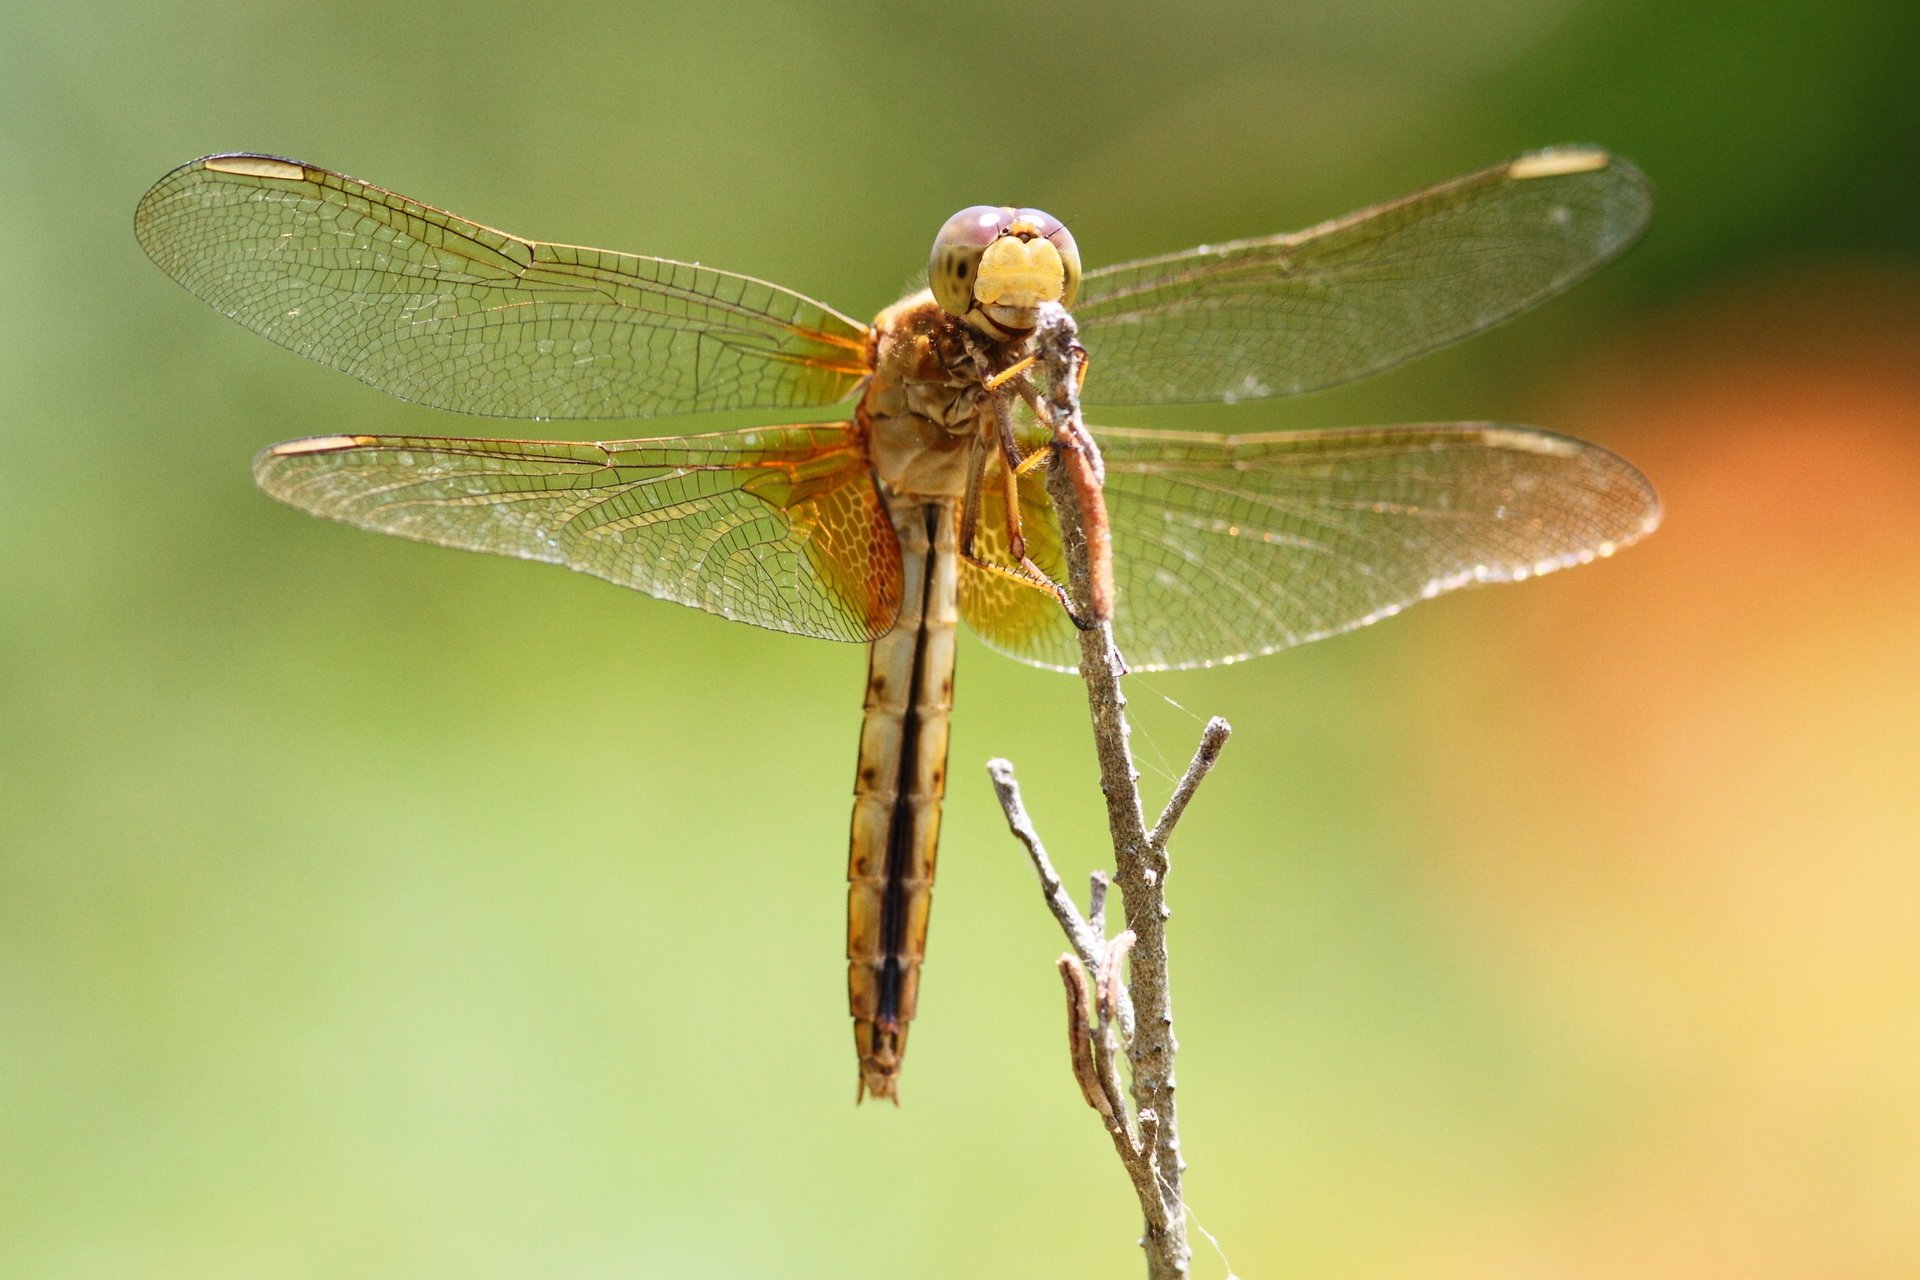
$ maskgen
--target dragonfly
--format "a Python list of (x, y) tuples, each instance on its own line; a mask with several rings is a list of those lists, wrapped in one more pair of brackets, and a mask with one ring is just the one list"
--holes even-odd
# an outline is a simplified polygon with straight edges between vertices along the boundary
[[(1651, 191), (1635, 167), (1599, 148), (1544, 149), (1299, 232), (1214, 244), (1083, 272), (1076, 242), (1061, 221), (1033, 208), (972, 206), (939, 228), (922, 288), (862, 323), (795, 290), (709, 266), (513, 236), (314, 164), (247, 152), (195, 159), (161, 178), (138, 203), (135, 232), (152, 261), (191, 292), (257, 334), (405, 400), (459, 413), (517, 419), (618, 420), (754, 408), (781, 424), (698, 434), (585, 442), (340, 433), (273, 444), (254, 460), (259, 488), (303, 512), (423, 542), (556, 564), (763, 629), (869, 646), (848, 869), (847, 973), (862, 1096), (894, 1100), (925, 954), (953, 700), (958, 619), (994, 649), (1042, 668), (1075, 669), (1078, 621), (1063, 604), (1061, 531), (1044, 486), (1056, 458), (1025, 368), (1042, 311), (1067, 307), (1089, 358), (1084, 402), (1112, 405), (1251, 400), (1340, 385), (1489, 328), (1561, 291), (1628, 247), (1650, 219)], [(1242, 435), (1097, 427), (1116, 596), (1113, 633), (1131, 671), (1230, 663), (1358, 628), (1455, 588), (1531, 577), (1606, 556), (1653, 530), (1660, 516), (1654, 489), (1634, 467), (1605, 448), (1529, 427), (1460, 422)]]

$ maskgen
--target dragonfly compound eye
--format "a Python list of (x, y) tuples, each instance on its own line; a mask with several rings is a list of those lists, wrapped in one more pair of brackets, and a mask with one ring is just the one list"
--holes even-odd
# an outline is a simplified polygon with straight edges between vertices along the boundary
[(929, 266), (930, 285), (936, 300), (943, 309), (956, 316), (963, 316), (972, 308), (974, 284), (982, 255), (986, 248), (997, 240), (1019, 211), (1012, 208), (981, 205), (966, 208), (950, 217), (937, 235)]

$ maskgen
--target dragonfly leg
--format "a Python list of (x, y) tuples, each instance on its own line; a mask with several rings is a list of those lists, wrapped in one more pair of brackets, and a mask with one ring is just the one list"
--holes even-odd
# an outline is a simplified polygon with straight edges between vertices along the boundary
[[(1089, 358), (1086, 348), (1069, 334), (1061, 357), (1073, 366), (1074, 394), (1062, 397), (1062, 384), (1054, 383), (1055, 404), (1046, 404), (1036, 386), (1022, 373), (1011, 386), (1052, 434), (1048, 447), (1034, 452), (1036, 457), (1044, 454), (1061, 459), (1075, 496), (1089, 551), (1089, 615), (1099, 622), (1111, 618), (1114, 591), (1110, 548), (1111, 530), (1103, 495), (1104, 469), (1097, 445), (1079, 417), (1076, 394), (1083, 385)], [(1037, 465), (1031, 457), (1018, 464), (1021, 470)]]
[(1007, 540), (1012, 557), (1023, 565), (1030, 564), (1020, 509), (1020, 497), (1018, 487), (1018, 476), (1015, 465), (1004, 465), (1001, 469), (1001, 476)]
[(977, 553), (976, 544), (985, 473), (991, 458), (984, 450), (976, 450), (976, 457), (968, 472), (968, 484), (962, 504), (957, 541), (959, 555), (970, 563), (1055, 595), (1073, 612), (1064, 589), (1027, 555), (1023, 526), (1019, 512), (1019, 496), (1014, 471), (1011, 466), (1002, 471), (1007, 518), (1002, 532), (1007, 535), (1009, 554), (1019, 571), (986, 559)]
[(1039, 356), (1030, 354), (1004, 369), (984, 379), (984, 385), (988, 391), (997, 391), (1008, 382), (1019, 377), (1038, 362)]
[[(1001, 390), (994, 393), (994, 416), (997, 441), (1003, 466), (1000, 478), (1005, 516), (1005, 529), (1010, 555), (1016, 561), (1024, 565), (1031, 563), (1027, 556), (1026, 544), (1020, 511), (1018, 480), (1028, 460), (1023, 458), (1014, 432), (1010, 398)], [(976, 465), (976, 472), (983, 472), (990, 463), (983, 449)], [(974, 486), (977, 490), (979, 478), (976, 474)]]
[[(976, 551), (979, 515), (986, 468), (993, 463), (993, 455), (983, 448), (976, 448), (974, 463), (969, 469), (966, 496), (963, 500), (957, 539), (958, 555), (968, 563), (1027, 588), (1044, 591), (1055, 596), (1077, 628), (1084, 629), (1093, 624), (1076, 612), (1069, 592), (1028, 556), (1019, 508), (1019, 496), (1014, 465), (1003, 466), (1004, 502), (1007, 513), (1004, 531), (1013, 565), (988, 560)], [(1046, 457), (1051, 446), (1043, 446), (1037, 456)]]
[(1048, 593), (1059, 602), (1076, 628), (1082, 630), (1090, 629), (1095, 623), (1075, 610), (1069, 591), (1032, 561), (1023, 557), (1017, 567), (998, 563), (961, 551), (962, 559), (973, 566), (1022, 586)]
[[(966, 502), (962, 517), (959, 553), (962, 558), (992, 573), (1054, 595), (1078, 630), (1088, 630), (1097, 624), (1097, 618), (1077, 611), (1069, 590), (1028, 557), (1020, 513), (1018, 479), (1052, 457), (1062, 447), (1059, 430), (1027, 373), (1039, 361), (1036, 353), (994, 372), (988, 352), (970, 336), (965, 337), (966, 349), (973, 360), (991, 404), (998, 447), (1006, 468), (1004, 475), (1005, 532), (1010, 554), (1017, 568), (988, 561), (974, 554), (974, 536), (977, 532), (977, 508), (988, 456), (981, 449), (970, 472)], [(1053, 437), (1030, 455), (1023, 455), (1015, 432), (1012, 407), (1015, 394), (1027, 403)]]
[(1058, 432), (1051, 411), (1039, 394), (1039, 390), (1030, 379), (1021, 376), (1013, 384), (1013, 389), (1031, 409), (1040, 422), (1052, 432)]
[(1015, 477), (1023, 477), (1038, 467), (1049, 462), (1059, 448), (1059, 433), (1049, 410), (1030, 379), (1020, 375), (1012, 384), (1013, 389), (1028, 406), (1042, 426), (1047, 428), (1053, 440), (1036, 448), (1022, 457), (1018, 441), (1014, 438), (1010, 414), (1002, 426), (1001, 433), (1002, 450)]
[(957, 540), (957, 548), (961, 556), (970, 561), (977, 561), (974, 551), (985, 462), (982, 450), (976, 440), (969, 463), (966, 488), (961, 508)]

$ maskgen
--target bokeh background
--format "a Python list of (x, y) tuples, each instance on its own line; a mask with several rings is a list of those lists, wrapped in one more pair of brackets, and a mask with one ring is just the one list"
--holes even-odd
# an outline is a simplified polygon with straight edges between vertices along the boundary
[[(1303, 225), (1551, 142), (1600, 142), (1638, 161), (1660, 190), (1654, 231), (1625, 261), (1519, 323), (1366, 384), (1294, 402), (1126, 416), (1212, 430), (1480, 418), (1546, 424), (1623, 451), (1659, 483), (1667, 527), (1615, 560), (1520, 587), (1459, 594), (1357, 635), (1231, 669), (1133, 683), (1146, 788), (1157, 804), (1210, 713), (1238, 730), (1176, 846), (1174, 944), (1191, 1205), (1242, 1277), (1911, 1277), (1920, 1269), (1920, 37), (1906, 0), (1381, 3), (524, 5), (14, 2), (0, 14), (0, 407), (0, 1275), (38, 1278), (1132, 1275), (1131, 1196), (1065, 1069), (1054, 929), (984, 784), (984, 759), (1011, 755), (1053, 851), (1077, 881), (1101, 859), (1100, 813), (1078, 686), (964, 643), (941, 888), (902, 1108), (858, 1108), (842, 987), (842, 870), (863, 654), (738, 627), (560, 571), (389, 541), (295, 515), (253, 492), (247, 460), (270, 440), (333, 431), (456, 433), (481, 425), (398, 403), (224, 323), (144, 261), (129, 216), (146, 184), (195, 154), (246, 147), (313, 159), (520, 233), (710, 262), (780, 281), (866, 315), (908, 287), (942, 218), (967, 202), (1030, 202), (1070, 218), (1089, 264)], [(1198, 1234), (1197, 1276), (1229, 1269)]]

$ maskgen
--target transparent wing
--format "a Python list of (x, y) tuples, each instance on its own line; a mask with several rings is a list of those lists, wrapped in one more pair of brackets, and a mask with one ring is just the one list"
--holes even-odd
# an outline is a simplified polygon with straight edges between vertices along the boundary
[(1093, 364), (1085, 399), (1108, 404), (1255, 398), (1304, 392), (1356, 379), (1495, 325), (1569, 286), (1621, 252), (1646, 227), (1652, 192), (1638, 170), (1601, 150), (1560, 149), (1539, 152), (1298, 233), (1229, 243), (1110, 267), (1086, 274), (1074, 313)]
[(277, 343), (404, 399), (460, 412), (523, 418), (629, 418), (718, 409), (820, 405), (842, 399), (866, 372), (864, 327), (802, 295), (744, 276), (668, 260), (521, 239), (324, 169), (265, 156), (223, 155), (193, 161), (162, 178), (139, 202), (134, 228), (143, 247), (162, 269), (215, 308)]
[[(1446, 425), (1355, 429), (1240, 437), (1096, 428), (1105, 459), (1117, 594), (1114, 628), (1120, 650), (1134, 671), (1194, 667), (1241, 660), (1356, 628), (1458, 587), (1526, 578), (1602, 557), (1650, 532), (1659, 522), (1659, 503), (1649, 483), (1630, 464), (1600, 447), (1526, 427)], [(1071, 670), (1079, 661), (1076, 634), (1055, 601), (968, 567), (961, 581), (962, 614), (989, 644), (1032, 664)], [(1060, 573), (1057, 529), (1038, 470), (1021, 481), (1023, 521), (1041, 567)], [(988, 501), (981, 528), (993, 527), (1005, 512)]]
[(653, 440), (577, 443), (392, 436), (330, 436), (271, 446), (255, 460), (255, 479), (267, 494), (302, 511), (419, 541), (558, 564), (666, 599), (772, 630), (849, 641), (870, 641), (892, 628), (901, 600), (901, 561), (896, 535), (876, 492), (865, 459), (843, 423), (781, 427)]

